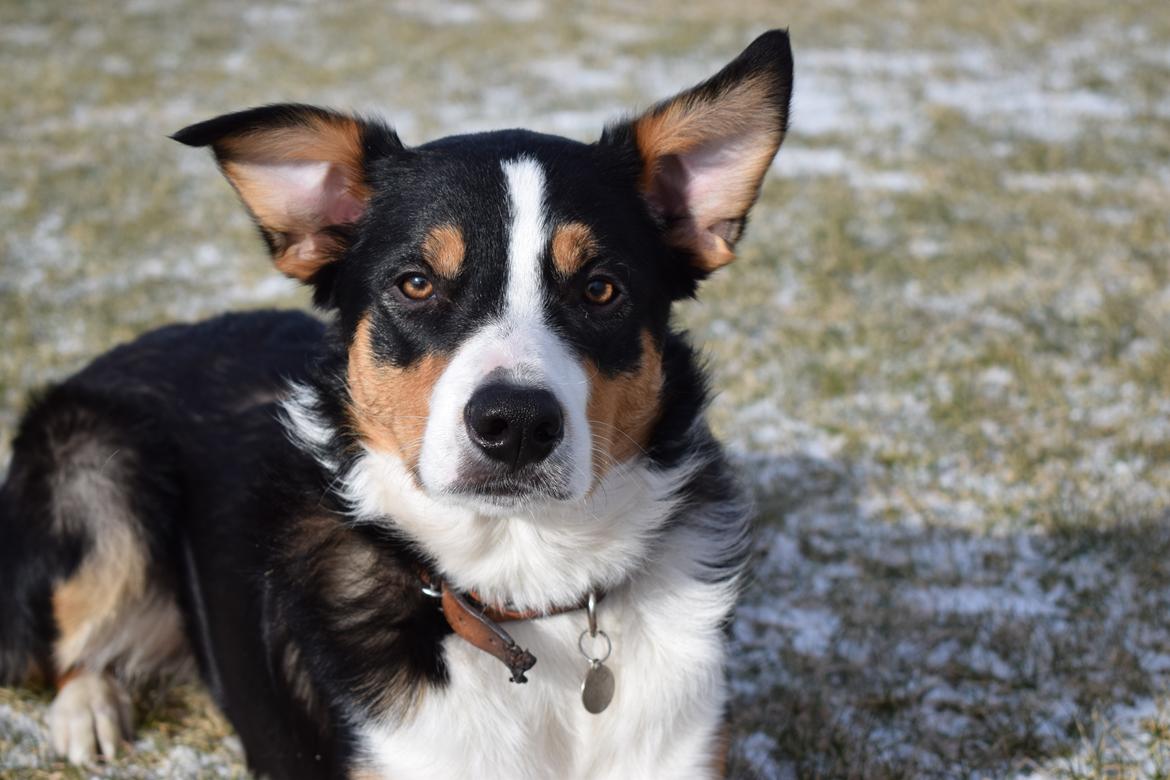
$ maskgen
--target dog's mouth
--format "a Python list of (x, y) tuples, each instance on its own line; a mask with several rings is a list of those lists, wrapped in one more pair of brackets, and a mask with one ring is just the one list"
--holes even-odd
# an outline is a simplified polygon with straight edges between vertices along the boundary
[(558, 470), (545, 468), (527, 468), (517, 472), (504, 472), (476, 464), (461, 470), (457, 479), (445, 489), (444, 493), (455, 498), (499, 508), (513, 508), (540, 502), (569, 500), (573, 497)]

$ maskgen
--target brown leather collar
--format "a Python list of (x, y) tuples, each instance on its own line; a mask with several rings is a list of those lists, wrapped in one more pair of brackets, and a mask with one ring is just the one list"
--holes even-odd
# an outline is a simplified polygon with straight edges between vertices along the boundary
[[(510, 669), (512, 682), (525, 683), (527, 679), (524, 673), (534, 666), (537, 659), (532, 653), (520, 647), (498, 623), (532, 619), (563, 614), (585, 608), (588, 602), (588, 594), (578, 603), (553, 607), (548, 610), (516, 610), (484, 604), (474, 592), (463, 594), (450, 587), (444, 579), (426, 569), (420, 569), (419, 577), (425, 593), (441, 599), (441, 609), (448, 624), (455, 633), (475, 647), (496, 657)], [(599, 593), (598, 600), (604, 597)]]

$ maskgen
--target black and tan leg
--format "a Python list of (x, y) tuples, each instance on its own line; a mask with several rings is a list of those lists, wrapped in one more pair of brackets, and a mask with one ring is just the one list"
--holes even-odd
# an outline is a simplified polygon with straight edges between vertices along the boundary
[(1, 629), (13, 636), (4, 650), (10, 680), (19, 663), (47, 668), (58, 689), (47, 716), (53, 748), (74, 763), (84, 763), (98, 756), (114, 757), (133, 731), (130, 691), (137, 684), (172, 669), (183, 668), (187, 654), (179, 609), (165, 578), (158, 576), (157, 529), (148, 525), (161, 504), (142, 475), (155, 466), (137, 445), (133, 427), (109, 412), (64, 399), (52, 394), (26, 418), (14, 450), (14, 458), (0, 504), (0, 531), (12, 544), (2, 555), (10, 565), (1, 576), (11, 587), (0, 610)]

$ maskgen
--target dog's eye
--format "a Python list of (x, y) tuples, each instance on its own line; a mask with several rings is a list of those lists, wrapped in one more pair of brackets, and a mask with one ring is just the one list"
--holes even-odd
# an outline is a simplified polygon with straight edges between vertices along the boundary
[(432, 283), (426, 276), (416, 273), (405, 275), (398, 283), (398, 287), (407, 298), (417, 301), (423, 301), (431, 298), (434, 294), (434, 288)]
[(592, 305), (599, 306), (608, 304), (615, 300), (618, 294), (618, 290), (614, 282), (604, 276), (595, 276), (587, 281), (583, 293), (585, 300)]

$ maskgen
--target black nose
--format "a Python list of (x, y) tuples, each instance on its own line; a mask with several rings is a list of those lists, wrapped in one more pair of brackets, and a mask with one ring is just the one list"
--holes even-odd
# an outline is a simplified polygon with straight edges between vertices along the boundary
[(527, 388), (501, 383), (491, 383), (480, 388), (474, 393), (464, 409), (464, 418), (471, 440), (489, 457), (504, 464), (514, 471), (530, 464), (540, 462), (552, 452), (563, 436), (563, 416), (560, 406), (552, 392), (538, 388)]

